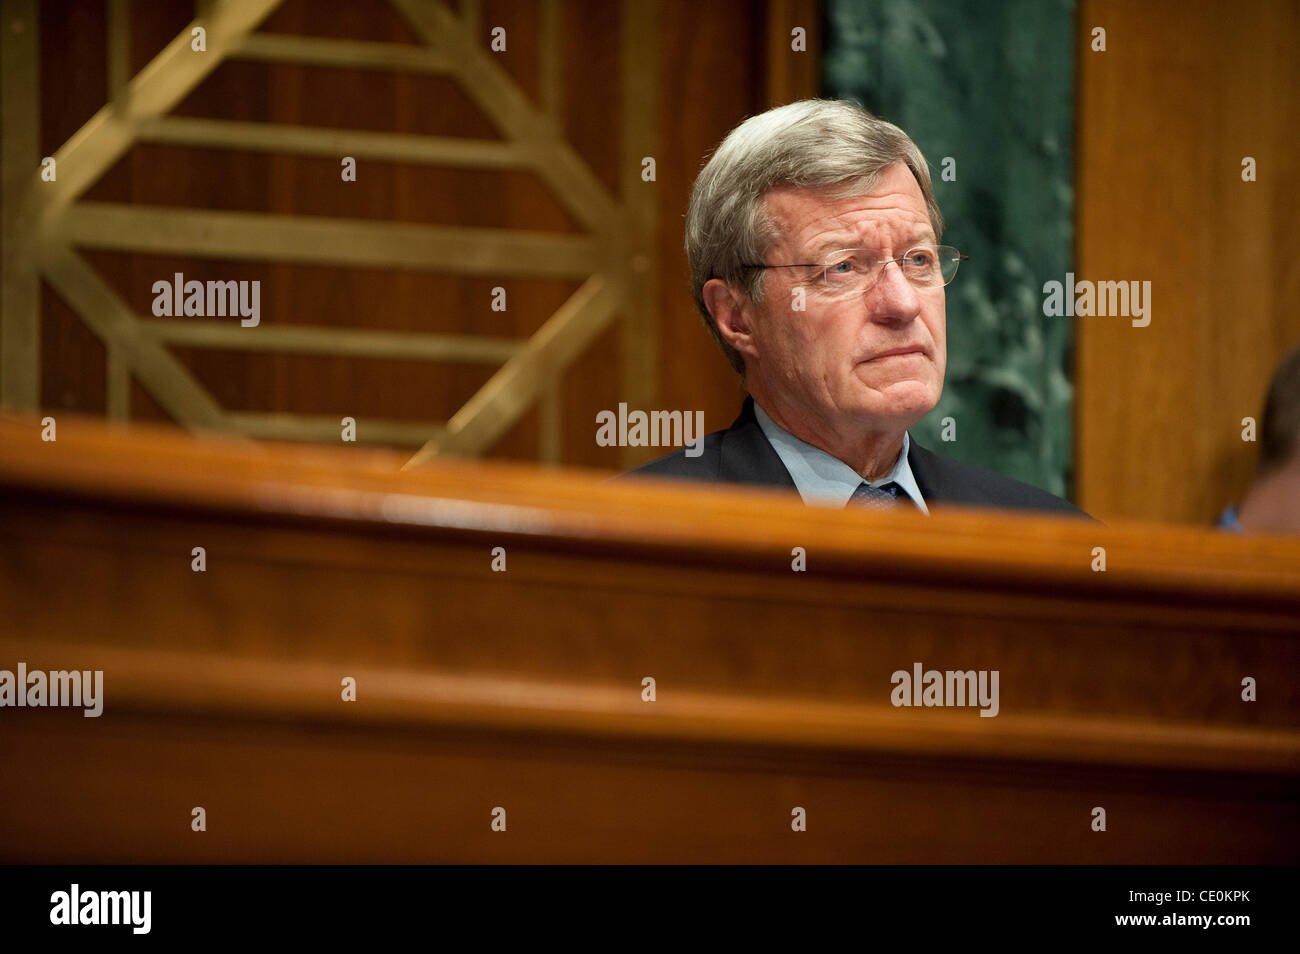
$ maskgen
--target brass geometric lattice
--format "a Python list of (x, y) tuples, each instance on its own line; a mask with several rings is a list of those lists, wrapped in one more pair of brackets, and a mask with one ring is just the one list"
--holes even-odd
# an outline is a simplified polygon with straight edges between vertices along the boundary
[[(485, 363), (498, 368), (447, 422), (366, 420), (367, 439), (419, 447), (412, 464), (440, 455), (483, 455), (533, 404), (542, 404), (542, 458), (555, 460), (559, 449), (559, 381), (563, 373), (617, 316), (634, 347), (623, 348), (622, 392), (638, 406), (652, 406), (654, 383), (654, 205), (640, 178), (641, 158), (654, 150), (656, 5), (632, 0), (621, 2), (620, 200), (616, 200), (562, 135), (560, 119), (560, 0), (540, 0), (540, 104), (533, 103), (476, 38), (482, 30), (478, 0), (466, 0), (459, 15), (437, 0), (389, 0), (415, 31), (420, 44), (379, 43), (253, 32), (281, 0), (227, 0), (198, 4), (195, 18), (135, 77), (126, 76), (126, 2), (108, 0), (110, 100), (55, 152), (57, 180), (40, 180), (35, 89), (38, 16), (34, 0), (14, 0), (4, 13), (4, 294), (0, 354), (0, 398), (7, 407), (35, 409), (39, 402), (39, 280), (47, 281), (108, 349), (107, 414), (124, 419), (131, 376), (181, 425), (264, 437), (337, 441), (338, 420), (330, 416), (226, 411), (167, 348), (172, 345), (236, 350)], [(254, 334), (233, 324), (143, 321), (78, 253), (77, 247), (250, 260), (429, 270), (455, 274), (582, 279), (576, 291), (527, 339), (288, 325), (259, 325)], [(148, 207), (78, 199), (137, 142), (532, 171), (583, 229), (579, 234), (377, 222), (299, 215)], [(173, 108), (227, 58), (438, 74), (454, 78), (498, 130), (500, 141), (167, 116)], [(206, 53), (191, 50), (192, 30), (206, 30)]]

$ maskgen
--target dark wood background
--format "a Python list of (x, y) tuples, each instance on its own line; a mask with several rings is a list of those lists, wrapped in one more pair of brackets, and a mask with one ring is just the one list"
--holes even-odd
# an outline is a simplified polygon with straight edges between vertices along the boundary
[[(657, 163), (660, 407), (704, 410), (710, 428), (725, 426), (738, 409), (741, 393), (724, 360), (709, 342), (690, 298), (681, 227), (691, 184), (707, 152), (743, 117), (765, 108), (768, 86), (764, 49), (768, 4), (724, 0), (706, 4), (671, 2), (662, 5)], [(356, 182), (342, 183), (336, 159), (137, 144), (85, 198), (206, 209), (259, 211), (431, 224), (581, 231), (533, 174), (361, 161)], [(187, 279), (263, 280), (263, 321), (410, 331), (528, 336), (578, 287), (576, 282), (253, 263), (154, 255), (87, 252), (86, 257), (139, 314), (150, 315), (153, 282), (183, 270)], [(490, 123), (451, 78), (226, 60), (176, 111), (175, 115), (438, 135), (499, 138)], [(179, 357), (226, 409), (444, 420), (450, 417), (492, 374), (489, 366), (176, 348)], [(619, 72), (618, 4), (597, 0), (564, 3), (563, 125), (570, 141), (612, 193), (618, 195)], [(50, 155), (103, 104), (107, 96), (106, 15), (103, 0), (56, 0), (41, 6), (42, 150)], [(49, 410), (105, 412), (105, 348), (47, 285), (42, 292), (42, 404)], [(618, 449), (595, 445), (595, 414), (620, 402), (620, 334), (612, 324), (564, 377), (563, 460), (576, 465), (618, 468)], [(418, 40), (400, 16), (383, 3), (329, 3), (288, 0), (259, 29), (270, 32), (406, 43)], [(509, 44), (500, 60), (528, 95), (537, 97), (537, 3), (486, 2), (482, 23), (506, 27)], [(185, 0), (133, 3), (130, 67), (137, 72), (192, 19), (193, 5)], [(535, 459), (538, 455), (538, 412), (534, 408), (492, 450), (493, 457)], [(130, 397), (132, 419), (165, 421), (169, 418), (135, 382)], [(489, 290), (499, 283), (508, 289), (509, 311), (492, 312)], [(777, 81), (809, 83), (812, 72), (786, 69)]]

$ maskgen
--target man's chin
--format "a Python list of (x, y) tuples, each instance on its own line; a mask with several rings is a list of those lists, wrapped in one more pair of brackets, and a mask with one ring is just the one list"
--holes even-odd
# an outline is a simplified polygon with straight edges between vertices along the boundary
[(911, 424), (928, 414), (938, 403), (939, 391), (929, 382), (908, 379), (876, 386), (867, 385), (856, 404), (859, 411), (866, 415), (904, 419), (911, 418)]

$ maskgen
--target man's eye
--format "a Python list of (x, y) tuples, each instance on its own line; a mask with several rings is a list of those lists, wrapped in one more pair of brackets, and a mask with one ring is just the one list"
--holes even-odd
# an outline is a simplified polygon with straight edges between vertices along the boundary
[(934, 264), (935, 258), (934, 253), (929, 250), (914, 250), (908, 254), (907, 263), (919, 267), (928, 267)]
[(834, 263), (829, 266), (829, 269), (832, 273), (842, 275), (851, 273), (854, 269), (854, 264), (852, 259), (847, 259)]

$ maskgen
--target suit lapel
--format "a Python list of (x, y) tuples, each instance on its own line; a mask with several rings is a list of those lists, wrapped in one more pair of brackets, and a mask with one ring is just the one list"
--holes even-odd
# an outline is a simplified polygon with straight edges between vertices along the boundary
[(754, 412), (752, 398), (746, 397), (741, 413), (724, 435), (720, 452), (719, 477), (723, 481), (795, 488), (794, 482), (780, 458), (763, 433)]
[(942, 458), (923, 448), (912, 438), (910, 442), (908, 462), (922, 495), (927, 501), (960, 503), (973, 501), (970, 494), (960, 481), (954, 480), (948, 468), (944, 468)]

